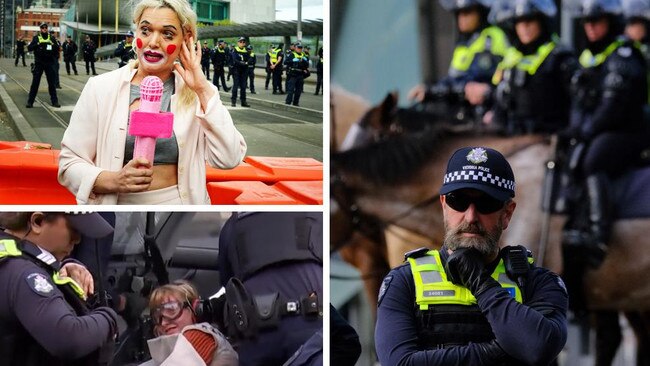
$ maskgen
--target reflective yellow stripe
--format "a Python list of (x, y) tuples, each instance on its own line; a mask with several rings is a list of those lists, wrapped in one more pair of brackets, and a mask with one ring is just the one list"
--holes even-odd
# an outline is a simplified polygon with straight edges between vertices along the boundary
[(46, 39), (41, 36), (41, 33), (39, 33), (38, 36), (39, 44), (41, 43), (45, 43), (52, 44), (51, 38), (49, 34), (47, 39)]
[(540, 46), (535, 54), (525, 56), (513, 46), (509, 48), (504, 58), (497, 67), (497, 70), (493, 76), (492, 83), (496, 86), (502, 79), (504, 69), (505, 70), (515, 68), (525, 71), (533, 76), (541, 65), (556, 46), (555, 42), (551, 41)]
[(280, 51), (279, 49), (275, 49), (273, 50), (268, 52), (268, 53), (270, 56), (270, 62), (274, 64), (278, 62), (278, 55)]
[(60, 277), (58, 272), (55, 272), (52, 276), (53, 282), (57, 285), (63, 286), (66, 285), (70, 286), (79, 297), (85, 301), (87, 297), (86, 294), (79, 284), (76, 281), (69, 277)]
[(461, 45), (457, 46), (454, 50), (451, 64), (451, 68), (460, 71), (467, 71), (471, 65), (476, 55), (477, 54), (486, 51), (486, 47), (487, 39), (490, 38), (490, 53), (495, 55), (502, 56), (506, 53), (508, 47), (505, 35), (502, 30), (497, 27), (492, 26), (484, 29), (476, 40), (474, 40), (470, 46)]
[(21, 256), (22, 252), (18, 249), (16, 242), (12, 239), (2, 239), (4, 240), (0, 240), (0, 258), (3, 258), (9, 256)]
[(619, 47), (625, 42), (620, 40), (614, 42), (607, 47), (604, 51), (594, 56), (589, 49), (585, 49), (580, 56), (579, 61), (582, 66), (586, 68), (593, 67), (597, 66), (603, 63), (607, 58), (610, 55)]
[[(408, 258), (412, 273), (415, 285), (416, 303), (421, 310), (427, 310), (430, 305), (452, 304), (463, 305), (473, 305), (477, 303), (476, 299), (472, 294), (470, 290), (464, 287), (454, 284), (447, 279), (445, 271), (441, 261), (439, 252), (436, 250), (429, 250), (424, 257), (414, 258)], [(522, 303), (523, 301), (521, 291), (513, 280), (512, 282), (505, 272), (504, 260), (500, 260), (491, 276), (505, 289), (510, 293), (517, 302)], [(529, 263), (532, 263), (532, 258), (529, 258)]]

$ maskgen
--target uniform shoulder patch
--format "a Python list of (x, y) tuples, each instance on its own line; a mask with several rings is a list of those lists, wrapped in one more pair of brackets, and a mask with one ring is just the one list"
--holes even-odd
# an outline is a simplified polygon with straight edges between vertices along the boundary
[(568, 291), (564, 282), (560, 276), (556, 275), (556, 281), (560, 288), (562, 288), (566, 295), (567, 294), (568, 296)]
[(389, 275), (384, 278), (384, 279), (380, 288), (378, 298), (378, 306), (380, 305), (385, 294), (393, 278), (393, 275)]
[(628, 46), (622, 46), (624, 47), (620, 47), (617, 49), (617, 53), (622, 57), (626, 58), (631, 56), (632, 54), (632, 48)]
[(430, 249), (425, 247), (417, 249), (404, 253), (404, 258), (405, 262), (408, 258), (418, 258), (424, 256)]
[(41, 296), (47, 297), (52, 295), (54, 287), (48, 278), (44, 275), (40, 273), (32, 273), (28, 275), (27, 274), (26, 278), (27, 283), (32, 290), (36, 293)]

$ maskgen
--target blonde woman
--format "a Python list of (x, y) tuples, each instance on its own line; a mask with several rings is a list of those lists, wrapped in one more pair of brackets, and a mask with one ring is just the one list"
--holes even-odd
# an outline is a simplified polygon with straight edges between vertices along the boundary
[[(126, 67), (89, 79), (76, 105), (62, 141), (58, 176), (59, 182), (75, 194), (78, 204), (210, 204), (206, 187), (205, 164), (226, 169), (235, 167), (242, 161), (247, 147), (243, 137), (235, 127), (231, 117), (219, 98), (218, 90), (206, 78), (201, 69), (201, 46), (196, 40), (196, 15), (186, 0), (144, 0), (136, 4), (133, 17), (136, 28), (134, 44), (137, 58)], [(140, 104), (139, 85), (144, 78), (151, 75), (159, 77), (164, 82), (161, 110), (174, 113), (173, 133), (170, 139), (158, 138), (156, 145), (156, 154), (152, 162), (133, 155), (134, 138), (127, 133), (130, 111), (137, 110)]]
[(176, 281), (171, 284), (162, 286), (153, 291), (150, 297), (149, 309), (155, 327), (154, 332), (158, 337), (148, 341), (149, 349), (153, 359), (143, 365), (149, 366), (156, 365), (185, 365), (234, 366), (238, 365), (238, 356), (221, 332), (208, 323), (200, 323), (199, 298), (197, 290), (188, 281)]

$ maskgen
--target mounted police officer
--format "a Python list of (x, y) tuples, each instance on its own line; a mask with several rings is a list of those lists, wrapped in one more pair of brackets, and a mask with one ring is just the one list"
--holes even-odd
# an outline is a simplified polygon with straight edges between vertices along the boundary
[(112, 227), (96, 213), (88, 214), (70, 214), (46, 212), (19, 212), (15, 213), (0, 213), (0, 227), (5, 228), (0, 233), (0, 294), (0, 350), (0, 357), (3, 365), (46, 365), (50, 366), (67, 365), (107, 365), (112, 355), (111, 346), (117, 331), (117, 316), (113, 310), (107, 307), (99, 307), (90, 311), (87, 305), (87, 295), (92, 292), (92, 277), (86, 269), (78, 263), (63, 261), (80, 240), (80, 234), (96, 238), (104, 237), (112, 232)]
[(508, 44), (507, 39), (503, 31), (497, 27), (489, 25), (487, 18), (492, 0), (439, 0), (441, 5), (447, 10), (454, 13), (457, 22), (458, 36), (447, 76), (433, 85), (420, 85), (411, 90), (408, 97), (418, 101), (431, 100), (441, 96), (448, 98), (453, 94), (464, 95), (465, 99), (473, 105), (481, 104), (489, 93), (489, 84), (497, 66), (505, 54)]
[(228, 52), (225, 46), (225, 42), (222, 40), (218, 40), (217, 46), (212, 50), (211, 55), (211, 60), (214, 66), (213, 84), (219, 89), (219, 82), (220, 80), (224, 91), (227, 92), (231, 89), (227, 87), (225, 77), (225, 67), (228, 61)]
[(643, 118), (644, 106), (648, 100), (645, 62), (642, 54), (631, 42), (621, 37), (621, 6), (617, 0), (583, 0), (579, 15), (583, 21), (587, 42), (586, 48), (579, 57), (581, 68), (572, 79), (574, 100), (571, 113), (570, 127), (567, 133), (579, 143), (575, 151), (582, 151), (580, 165), (575, 174), (584, 184), (588, 208), (588, 221), (585, 235), (566, 235), (565, 243), (583, 246), (592, 259), (592, 264), (596, 266), (600, 264), (607, 250), (606, 244), (608, 240), (611, 223), (611, 215), (608, 188), (609, 179), (620, 174), (632, 165), (640, 163), (640, 153), (648, 145)]
[(135, 51), (133, 45), (133, 40), (134, 34), (132, 31), (128, 31), (125, 40), (120, 41), (114, 53), (114, 57), (119, 57), (118, 67), (122, 67), (129, 63), (130, 60), (135, 59)]
[(440, 193), (446, 233), (443, 245), (439, 250), (419, 249), (406, 254), (407, 263), (393, 270), (386, 276), (380, 289), (375, 333), (376, 349), (380, 363), (386, 365), (406, 364), (467, 365), (547, 365), (553, 361), (563, 348), (567, 338), (567, 313), (568, 297), (563, 282), (557, 275), (543, 268), (534, 266), (529, 253), (523, 246), (506, 246), (500, 250), (499, 241), (502, 231), (507, 228), (516, 205), (513, 199), (515, 192), (514, 176), (510, 165), (500, 153), (493, 149), (478, 147), (466, 147), (456, 151), (449, 160)]
[(43, 73), (45, 73), (48, 86), (48, 90), (53, 107), (59, 108), (58, 97), (56, 91), (56, 74), (59, 70), (55, 70), (58, 61), (59, 53), (59, 48), (58, 43), (51, 34), (48, 33), (48, 24), (43, 22), (40, 26), (40, 32), (36, 35), (28, 46), (28, 51), (34, 52), (35, 64), (33, 71), (33, 77), (26, 106), (28, 108), (32, 108), (35, 100)]
[(553, 16), (558, 12), (553, 0), (500, 0), (493, 5), (489, 16), (491, 23), (500, 25), (510, 37), (510, 46), (491, 81), (496, 87), (493, 92), (494, 104), (490, 123), (503, 129), (507, 134), (536, 133), (555, 133), (567, 127), (569, 119), (571, 78), (578, 67), (577, 59), (571, 50), (558, 44), (558, 37), (552, 31)]
[(246, 37), (240, 37), (237, 42), (237, 46), (233, 48), (230, 58), (230, 67), (233, 72), (233, 84), (231, 100), (233, 108), (234, 106), (235, 108), (239, 90), (240, 93), (241, 107), (251, 107), (246, 101), (246, 93), (248, 74), (248, 61), (250, 56), (249, 52), (246, 48)]
[(322, 328), (322, 213), (307, 213), (274, 212), (270, 213), (234, 213), (221, 230), (219, 241), (219, 268), (222, 282), (226, 284), (226, 326), (229, 336), (237, 341), (240, 365), (282, 365), (309, 339)]
[(299, 106), (299, 102), (304, 86), (304, 79), (310, 75), (308, 68), (309, 68), (309, 60), (303, 51), (303, 47), (301, 43), (296, 43), (293, 51), (289, 59), (286, 64), (287, 68), (287, 95), (285, 100), (285, 104), (290, 105)]

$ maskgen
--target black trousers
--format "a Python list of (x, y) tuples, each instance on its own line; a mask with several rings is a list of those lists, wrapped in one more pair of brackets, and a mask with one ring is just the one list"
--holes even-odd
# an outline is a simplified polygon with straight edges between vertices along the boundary
[(28, 98), (28, 104), (33, 104), (37, 95), (40, 83), (41, 78), (43, 73), (45, 73), (48, 86), (48, 92), (49, 92), (52, 104), (58, 103), (58, 98), (56, 92), (56, 81), (55, 77), (56, 77), (54, 68), (56, 67), (56, 63), (45, 64), (40, 62), (36, 62), (33, 73), (33, 78)]
[(228, 88), (226, 84), (224, 66), (220, 66), (215, 64), (214, 67), (213, 84), (219, 88), (219, 81), (221, 81), (221, 84), (224, 89), (224, 90)]
[(273, 90), (275, 92), (282, 92), (284, 91), (282, 87), (282, 69), (280, 66), (276, 66), (276, 67), (273, 71), (273, 76), (272, 80)]
[(315, 94), (318, 95), (321, 89), (322, 85), (323, 78), (323, 74), (322, 72), (318, 72), (317, 74), (317, 78)]
[(75, 75), (78, 74), (78, 73), (75, 62), (74, 57), (67, 57), (69, 58), (64, 58), (65, 62), (66, 69), (68, 76), (70, 73), (70, 67), (72, 67), (72, 71), (73, 69)]
[(86, 58), (85, 61), (85, 65), (87, 74), (89, 74), (90, 68), (89, 70), (89, 65), (92, 70), (92, 74), (95, 75), (97, 74), (95, 70), (94, 59), (94, 57), (90, 59)]
[(301, 75), (297, 75), (288, 77), (287, 86), (287, 95), (285, 100), (285, 104), (292, 104), (297, 107), (299, 104), (300, 97), (303, 91), (304, 81), (304, 77)]
[(646, 133), (616, 132), (604, 132), (594, 137), (588, 146), (583, 160), (582, 171), (584, 178), (599, 172), (604, 172), (611, 177), (616, 177), (630, 167), (640, 163), (640, 153), (645, 148), (650, 146), (650, 140)]
[(23, 52), (18, 52), (16, 53), (15, 66), (18, 66), (19, 57), (20, 59), (22, 56), (22, 62), (23, 66), (26, 66), (25, 59), (25, 53)]
[(233, 70), (233, 75), (232, 73), (233, 81), (232, 95), (231, 97), (232, 103), (236, 103), (238, 95), (238, 89), (240, 92), (240, 99), (242, 103), (246, 103), (246, 95), (247, 81), (248, 75), (247, 70), (240, 71), (238, 70)]
[(268, 68), (267, 66), (266, 71), (265, 88), (266, 89), (268, 89), (269, 83), (271, 81), (273, 72), (272, 71), (269, 66)]
[(251, 91), (251, 92), (255, 92), (254, 80), (255, 78), (254, 68), (250, 68), (249, 66), (248, 71), (248, 73), (249, 87)]
[(210, 77), (210, 63), (202, 63), (202, 70), (206, 76), (206, 77), (209, 81)]

